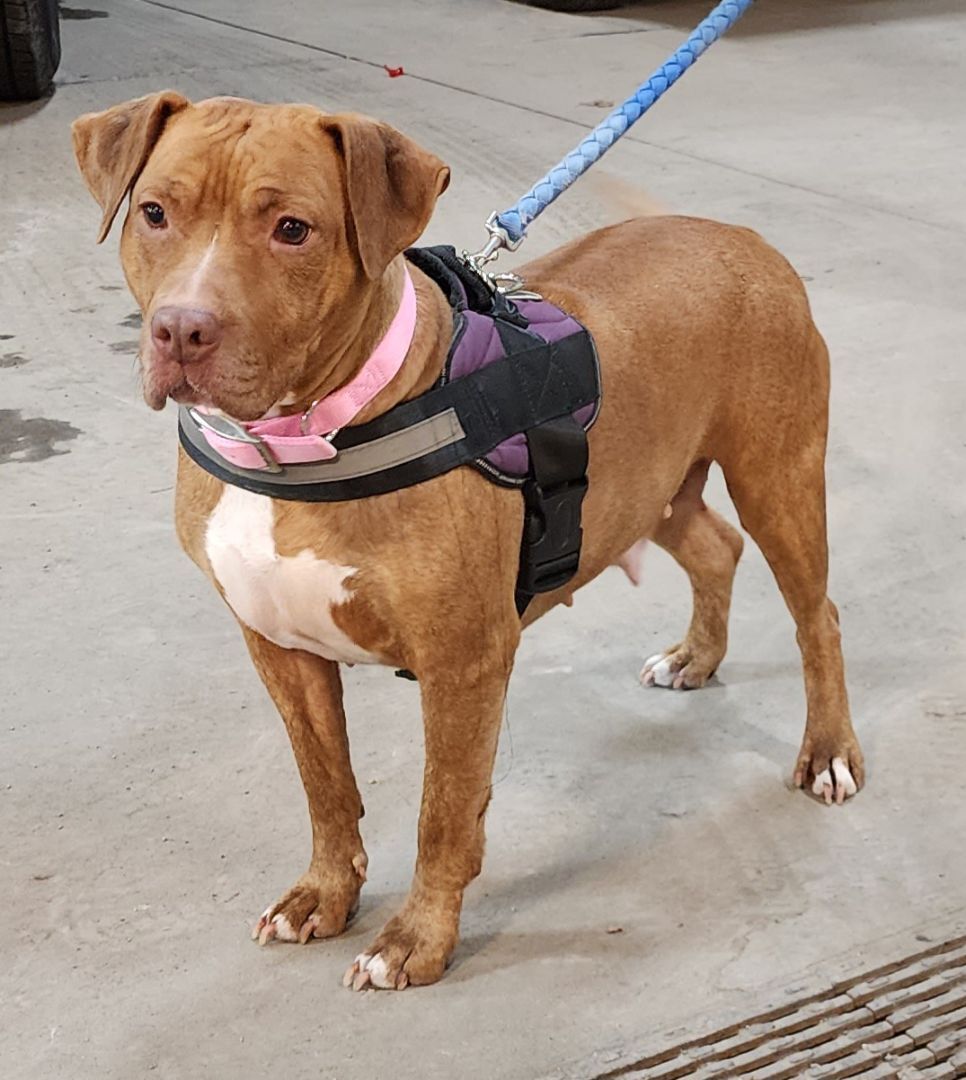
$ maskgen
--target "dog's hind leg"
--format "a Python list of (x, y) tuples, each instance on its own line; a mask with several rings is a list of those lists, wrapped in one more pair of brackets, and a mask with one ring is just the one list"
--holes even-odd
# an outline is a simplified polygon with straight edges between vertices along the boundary
[(368, 864), (357, 823), (362, 815), (362, 803), (351, 768), (338, 665), (304, 651), (280, 647), (241, 624), (255, 666), (285, 722), (308, 801), (312, 830), (312, 857), (308, 868), (295, 885), (263, 913), (252, 934), (263, 945), (271, 939), (306, 942), (310, 937), (323, 938), (341, 934), (356, 907)]
[(654, 541), (671, 554), (688, 575), (692, 586), (693, 602), (691, 622), (682, 642), (646, 660), (641, 675), (642, 683), (678, 689), (694, 689), (704, 685), (723, 660), (727, 646), (727, 628), (733, 579), (743, 545), (741, 535), (705, 503), (702, 496), (710, 462), (700, 460), (691, 469), (670, 506), (671, 513), (661, 524), (654, 536)]
[(828, 567), (824, 466), (825, 448), (825, 421), (812, 417), (813, 424), (787, 422), (787, 428), (774, 435), (767, 454), (756, 447), (722, 464), (729, 489), (744, 528), (755, 539), (772, 570), (797, 627), (797, 640), (802, 656), (807, 703), (807, 724), (795, 771), (795, 781), (829, 803), (842, 802), (863, 785), (863, 757), (851, 723), (845, 683), (837, 609), (826, 594)]

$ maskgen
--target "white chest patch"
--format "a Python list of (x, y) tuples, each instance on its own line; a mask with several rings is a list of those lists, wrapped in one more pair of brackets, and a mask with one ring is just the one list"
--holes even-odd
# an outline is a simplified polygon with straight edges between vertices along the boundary
[(310, 549), (293, 556), (280, 556), (274, 542), (274, 508), (271, 499), (227, 484), (207, 524), (205, 547), (208, 560), (232, 610), (250, 628), (282, 647), (303, 649), (330, 660), (348, 663), (377, 663), (378, 658), (357, 645), (333, 620), (332, 609), (351, 598), (345, 584), (357, 569), (318, 558)]

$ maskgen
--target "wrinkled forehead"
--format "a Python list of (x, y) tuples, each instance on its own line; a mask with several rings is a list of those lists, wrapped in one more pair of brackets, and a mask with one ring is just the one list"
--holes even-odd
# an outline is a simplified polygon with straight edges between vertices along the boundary
[(178, 198), (208, 198), (224, 203), (242, 198), (248, 201), (258, 192), (262, 203), (274, 192), (280, 197), (289, 194), (310, 198), (325, 197), (341, 187), (341, 166), (335, 142), (322, 125), (323, 113), (306, 105), (264, 105), (233, 98), (216, 98), (196, 104), (171, 118), (152, 153), (136, 186), (139, 191), (150, 190), (154, 195), (169, 192)]

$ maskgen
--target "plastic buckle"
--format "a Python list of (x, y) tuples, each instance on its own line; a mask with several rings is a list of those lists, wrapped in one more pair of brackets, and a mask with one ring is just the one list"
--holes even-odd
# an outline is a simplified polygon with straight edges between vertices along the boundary
[(588, 488), (586, 476), (545, 492), (534, 479), (528, 480), (523, 487), (526, 508), (521, 549), (521, 561), (517, 587), (520, 592), (534, 594), (552, 591), (567, 583), (578, 571), (582, 538), (581, 505)]

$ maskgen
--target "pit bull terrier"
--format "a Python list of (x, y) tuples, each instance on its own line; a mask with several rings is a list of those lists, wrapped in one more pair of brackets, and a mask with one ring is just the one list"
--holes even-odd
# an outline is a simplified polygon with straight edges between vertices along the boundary
[[(807, 720), (793, 780), (828, 803), (841, 803), (863, 783), (862, 755), (850, 721), (836, 608), (828, 597), (824, 464), (829, 386), (829, 361), (799, 278), (784, 258), (750, 230), (687, 217), (661, 216), (624, 222), (583, 237), (522, 268), (527, 284), (590, 328), (599, 356), (604, 399), (588, 440), (590, 457), (579, 570), (568, 584), (535, 598), (520, 618), (514, 599), (525, 507), (519, 494), (464, 466), (408, 488), (357, 500), (315, 503), (276, 499), (222, 482), (180, 451), (176, 503), (177, 537), (237, 618), (253, 662), (285, 722), (307, 795), (314, 843), (308, 869), (259, 919), (253, 935), (262, 943), (338, 936), (356, 908), (368, 864), (358, 824), (364, 810), (350, 764), (339, 664), (380, 663), (413, 672), (421, 692), (426, 758), (415, 873), (406, 902), (346, 972), (346, 986), (399, 989), (440, 979), (455, 948), (464, 889), (481, 870), (486, 809), (506, 690), (522, 629), (615, 563), (635, 578), (641, 543), (651, 539), (671, 554), (691, 579), (694, 609), (684, 638), (644, 664), (643, 684), (681, 689), (701, 688), (725, 658), (731, 589), (743, 539), (701, 497), (711, 462), (720, 465), (742, 525), (763, 551), (796, 624), (807, 696)], [(103, 212), (100, 241), (130, 194), (120, 247), (124, 273), (143, 314), (140, 362), (146, 403), (161, 410), (169, 399), (241, 423), (303, 415), (346, 397), (375, 351), (390, 349), (410, 289), (415, 320), (393, 358), (392, 377), (343, 417), (349, 427), (372, 421), (437, 384), (451, 342), (454, 318), (446, 296), (402, 254), (422, 233), (450, 176), (444, 163), (390, 126), (361, 116), (219, 98), (192, 104), (175, 92), (162, 92), (76, 119), (72, 131), (80, 172)]]

